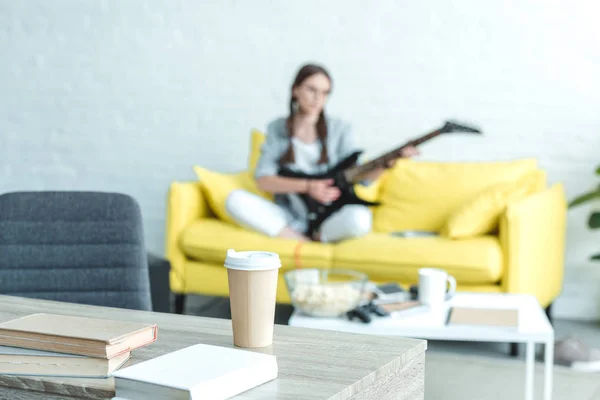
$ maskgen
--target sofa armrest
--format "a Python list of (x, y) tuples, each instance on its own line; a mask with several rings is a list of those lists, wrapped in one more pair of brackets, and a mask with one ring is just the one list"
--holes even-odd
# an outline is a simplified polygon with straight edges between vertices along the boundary
[(500, 219), (499, 233), (505, 260), (505, 271), (502, 283), (504, 292), (511, 293), (525, 293), (535, 295), (542, 306), (547, 307), (560, 293), (563, 285), (567, 204), (563, 186), (559, 183), (552, 186), (510, 205)]
[(167, 209), (165, 239), (166, 250), (165, 254), (171, 265), (170, 276), (170, 285), (173, 292), (181, 293), (184, 289), (184, 266), (186, 258), (179, 245), (179, 238), (182, 231), (192, 222), (198, 219), (211, 216), (210, 210), (203, 196), (200, 184), (199, 182), (173, 182), (170, 186), (167, 198)]

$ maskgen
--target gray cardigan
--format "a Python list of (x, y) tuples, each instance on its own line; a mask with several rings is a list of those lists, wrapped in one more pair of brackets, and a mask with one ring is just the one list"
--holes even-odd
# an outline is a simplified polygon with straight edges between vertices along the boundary
[[(265, 176), (277, 175), (279, 168), (279, 160), (289, 146), (289, 138), (286, 125), (286, 118), (281, 117), (268, 124), (266, 131), (266, 136), (265, 141), (261, 148), (261, 154), (259, 158), (255, 172), (255, 178), (259, 178)], [(328, 129), (326, 140), (329, 160), (328, 165), (319, 165), (320, 173), (333, 166), (352, 153), (359, 150), (356, 146), (354, 136), (350, 124), (336, 118), (326, 116), (327, 129)], [(287, 167), (293, 167), (293, 164), (288, 164)]]

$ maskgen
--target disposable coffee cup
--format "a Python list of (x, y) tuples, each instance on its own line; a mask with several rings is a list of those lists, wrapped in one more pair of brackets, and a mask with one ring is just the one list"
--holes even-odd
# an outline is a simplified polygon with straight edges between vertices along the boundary
[(278, 280), (278, 271), (281, 265), (278, 253), (259, 251), (244, 251), (238, 252), (229, 248), (224, 265), (228, 271), (228, 277), (234, 346), (248, 348), (258, 348), (272, 345), (273, 337), (277, 286)]

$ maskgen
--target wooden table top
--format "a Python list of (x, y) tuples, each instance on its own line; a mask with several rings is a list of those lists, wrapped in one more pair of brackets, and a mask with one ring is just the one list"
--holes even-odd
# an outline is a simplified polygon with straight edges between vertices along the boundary
[[(372, 383), (399, 372), (416, 359), (424, 357), (427, 341), (392, 337), (335, 332), (276, 325), (273, 345), (254, 351), (277, 355), (279, 374), (277, 379), (243, 393), (235, 398), (244, 399), (340, 399), (353, 398)], [(82, 305), (0, 295), (0, 322), (38, 312), (144, 322), (159, 324), (158, 338), (155, 343), (133, 351), (127, 366), (199, 343), (229, 347), (233, 347), (231, 322), (230, 320)], [(0, 398), (10, 392), (13, 398), (31, 398), (35, 392), (10, 389), (16, 387), (45, 393), (44, 399), (80, 398), (105, 399), (114, 396), (114, 378), (102, 379), (49, 378), (32, 377), (0, 376)]]

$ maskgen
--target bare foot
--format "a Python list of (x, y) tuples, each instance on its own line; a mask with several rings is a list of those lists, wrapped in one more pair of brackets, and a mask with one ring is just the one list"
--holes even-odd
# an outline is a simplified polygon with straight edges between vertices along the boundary
[(280, 233), (278, 236), (282, 238), (293, 239), (303, 241), (309, 241), (310, 239), (298, 232), (286, 226)]

